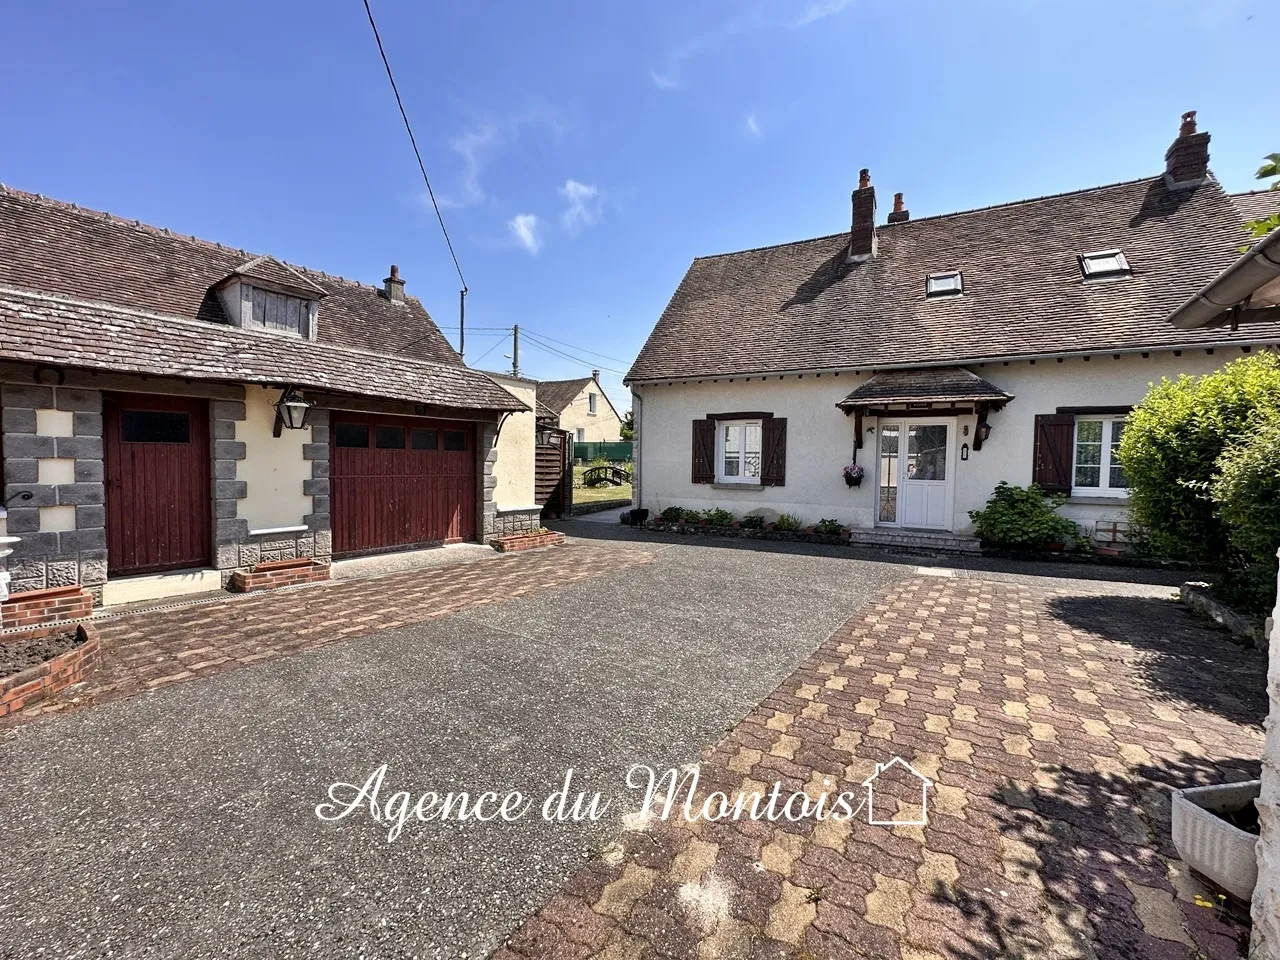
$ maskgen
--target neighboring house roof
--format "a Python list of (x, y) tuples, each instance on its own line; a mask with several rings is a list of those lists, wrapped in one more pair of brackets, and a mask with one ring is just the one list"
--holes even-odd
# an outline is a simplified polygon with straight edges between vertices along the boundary
[(319, 309), (318, 336), (322, 342), (458, 365), (463, 362), (418, 301), (407, 295), (401, 303), (390, 302), (378, 288), (312, 271), (184, 235), (0, 186), (0, 285), (98, 303), (109, 303), (159, 314), (222, 323), (228, 321), (213, 287), (238, 271), (273, 283), (301, 285), (325, 294)]
[(1234, 203), (1246, 220), (1264, 219), (1280, 212), (1280, 190), (1265, 190), (1261, 191), (1253, 191), (1230, 195)]
[(204, 380), (281, 384), (479, 410), (518, 411), (529, 409), (483, 374), (458, 364), (394, 356), (272, 333), (48, 296), (0, 286), (0, 358), (33, 363)]
[(592, 376), (570, 380), (552, 381), (539, 381), (537, 392), (537, 400), (549, 409), (558, 417), (593, 379)]
[[(878, 225), (878, 254), (867, 262), (849, 263), (850, 232), (694, 260), (628, 375), (629, 381), (701, 378), (812, 370), (960, 364), (980, 360), (1280, 339), (1280, 324), (1258, 324), (1247, 333), (1178, 331), (1163, 321), (1172, 309), (1237, 257), (1246, 236), (1234, 201), (1211, 178), (1196, 188), (1171, 191), (1160, 176), (957, 213)], [(1127, 256), (1133, 276), (1113, 281), (1083, 281), (1078, 255), (1117, 248)], [(928, 274), (954, 270), (963, 271), (964, 295), (926, 300), (925, 283)]]
[(980, 402), (1003, 404), (1014, 398), (970, 371), (960, 368), (929, 368), (922, 370), (889, 370), (876, 373), (836, 405), (843, 409), (886, 404)]
[(539, 399), (535, 399), (535, 419), (558, 423), (559, 418), (559, 414), (548, 407)]
[(1183, 330), (1215, 327), (1229, 321), (1235, 326), (1244, 323), (1274, 326), (1280, 318), (1280, 226), (1247, 248), (1242, 255), (1208, 283), (1197, 291), (1165, 319), (1175, 327)]

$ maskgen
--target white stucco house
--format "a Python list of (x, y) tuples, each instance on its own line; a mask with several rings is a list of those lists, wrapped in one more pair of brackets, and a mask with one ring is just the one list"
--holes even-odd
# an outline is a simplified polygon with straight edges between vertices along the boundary
[(574, 443), (612, 442), (621, 440), (621, 418), (599, 382), (599, 370), (593, 370), (590, 377), (553, 381), (541, 381), (538, 385), (538, 400), (551, 412), (556, 415), (559, 429), (567, 431)]
[[(1235, 356), (1280, 344), (1280, 322), (1272, 320), (1243, 328), (1177, 329), (1165, 316), (1240, 255), (1246, 197), (1228, 195), (1209, 172), (1208, 138), (1190, 112), (1165, 156), (1165, 171), (1152, 177), (912, 221), (898, 194), (886, 222), (877, 222), (875, 188), (866, 169), (854, 194), (851, 229), (835, 235), (695, 259), (629, 372), (638, 441), (636, 485), (637, 504), (656, 513), (671, 506), (773, 515), (788, 512), (809, 523), (828, 517), (887, 538), (922, 531), (955, 538), (972, 532), (968, 512), (983, 506), (1000, 480), (1069, 494), (1063, 512), (1104, 543), (1123, 538), (1127, 482), (1112, 456), (1129, 411), (1161, 377), (1211, 372)], [(847, 486), (842, 470), (855, 462), (866, 472), (858, 486)]]

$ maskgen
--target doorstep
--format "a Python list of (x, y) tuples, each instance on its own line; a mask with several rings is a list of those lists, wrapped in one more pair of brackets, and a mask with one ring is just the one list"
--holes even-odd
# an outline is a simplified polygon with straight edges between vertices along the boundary
[(977, 538), (959, 535), (946, 531), (886, 529), (855, 529), (850, 532), (849, 540), (850, 546), (868, 546), (913, 552), (924, 550), (935, 552), (977, 555), (981, 553), (981, 544)]
[(132, 576), (108, 579), (103, 588), (103, 606), (115, 606), (222, 590), (221, 572), (214, 568), (194, 568), (157, 574)]

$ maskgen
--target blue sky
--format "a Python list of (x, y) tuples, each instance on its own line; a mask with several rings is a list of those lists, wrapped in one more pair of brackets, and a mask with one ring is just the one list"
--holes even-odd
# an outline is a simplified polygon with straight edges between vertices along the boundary
[[(1184, 109), (1196, 109), (1212, 139), (1212, 167), (1229, 189), (1249, 189), (1262, 156), (1280, 148), (1280, 109), (1256, 76), (1255, 54), (1280, 27), (1280, 7), (1257, 0), (1201, 2), (873, 2), (869, 0), (601, 3), (438, 3), (374, 0), (373, 7), (469, 286), (468, 327), (521, 327), (625, 362), (633, 358), (693, 257), (846, 230), (857, 170), (871, 167), (883, 215), (899, 189), (915, 217), (1155, 174)], [(0, 67), (0, 182), (365, 281), (379, 283), (392, 261), (456, 344), (457, 282), (392, 98), (359, 0), (227, 0), (211, 5), (138, 0), (126, 5), (51, 0), (6, 11), (7, 50)], [(524, 343), (521, 372), (544, 378), (582, 375), (592, 366), (626, 369), (616, 359), (584, 364), (558, 358)], [(477, 333), (468, 339), (467, 359), (492, 370), (507, 364), (496, 337)], [(605, 388), (626, 407), (619, 375), (604, 373)]]

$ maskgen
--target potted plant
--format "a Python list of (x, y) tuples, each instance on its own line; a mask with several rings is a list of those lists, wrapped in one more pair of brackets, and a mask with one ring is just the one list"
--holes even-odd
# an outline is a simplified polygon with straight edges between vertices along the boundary
[(864, 475), (864, 469), (860, 464), (852, 463), (843, 467), (843, 475), (847, 486), (852, 487), (860, 486)]
[(1254, 802), (1260, 794), (1261, 780), (1249, 781), (1173, 790), (1171, 815), (1172, 838), (1179, 855), (1187, 865), (1233, 896), (1247, 903), (1251, 899), (1258, 877), (1256, 846), (1259, 832), (1258, 815)]

